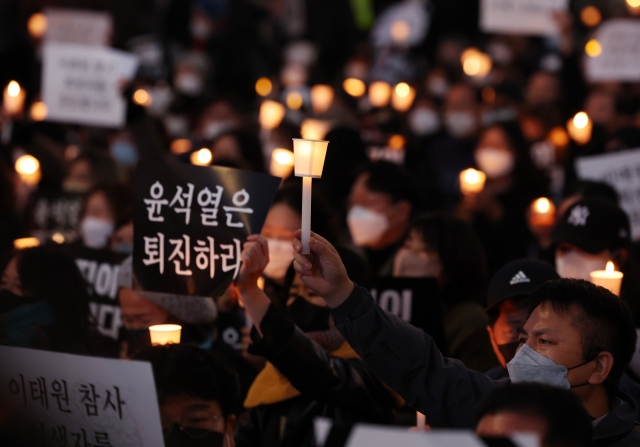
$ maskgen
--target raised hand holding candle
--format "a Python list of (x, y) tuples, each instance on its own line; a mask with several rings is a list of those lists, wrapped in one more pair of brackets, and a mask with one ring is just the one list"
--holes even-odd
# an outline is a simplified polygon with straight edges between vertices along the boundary
[(152, 345), (165, 345), (171, 343), (176, 344), (180, 344), (181, 332), (182, 326), (175, 324), (161, 324), (159, 325), (154, 325), (149, 327), (150, 336)]
[(465, 170), (460, 173), (460, 188), (462, 193), (466, 195), (472, 194), (476, 194), (482, 191), (486, 180), (486, 175), (482, 172), (471, 168), (466, 170)]
[(303, 178), (302, 219), (302, 237), (301, 241), (303, 246), (302, 254), (309, 254), (310, 250), (309, 246), (310, 230), (311, 202), (312, 178), (321, 178), (323, 167), (329, 141), (301, 139), (293, 139), (294, 152), (295, 175)]
[(624, 276), (622, 272), (615, 271), (613, 262), (609, 261), (606, 266), (605, 270), (594, 271), (590, 273), (590, 278), (592, 283), (605, 288), (609, 290), (617, 296), (620, 296), (621, 283)]

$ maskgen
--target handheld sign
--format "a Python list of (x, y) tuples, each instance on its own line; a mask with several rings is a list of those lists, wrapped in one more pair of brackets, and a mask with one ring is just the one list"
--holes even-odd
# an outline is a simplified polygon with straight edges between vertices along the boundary
[(624, 81), (635, 82), (640, 81), (640, 23), (634, 19), (615, 19), (604, 22), (597, 30), (592, 38), (600, 44), (600, 52), (589, 56), (585, 56), (585, 75), (588, 81), (592, 82), (615, 81)]
[(51, 42), (59, 42), (74, 43), (95, 46), (108, 46), (111, 37), (113, 25), (113, 20), (110, 14), (105, 12), (97, 11), (55, 8), (50, 8), (45, 10), (47, 22), (47, 27), (45, 37), (46, 41)]
[(376, 279), (371, 293), (378, 306), (427, 333), (431, 336), (441, 352), (446, 355), (446, 343), (442, 321), (442, 314), (440, 306), (438, 286), (433, 278), (404, 278), (382, 277)]
[(11, 408), (13, 414), (18, 416), (19, 420), (13, 427), (19, 437), (25, 440), (25, 445), (34, 445), (50, 447), (80, 445), (87, 445), (156, 447), (164, 445), (157, 399), (151, 365), (145, 362), (108, 359), (73, 355), (21, 348), (0, 346), (0, 355), (3, 365), (0, 369), (0, 395), (4, 401), (3, 408)]
[(169, 166), (161, 163), (146, 162), (139, 165), (135, 181), (134, 246), (133, 266), (134, 276), (134, 289), (185, 295), (208, 297), (222, 294), (237, 275), (241, 264), (240, 255), (243, 244), (249, 234), (259, 233), (281, 180), (266, 174), (221, 167), (202, 167), (179, 164)]
[(630, 222), (632, 238), (636, 239), (640, 237), (640, 149), (578, 158), (575, 166), (579, 179), (601, 181), (607, 183), (616, 189), (620, 197), (620, 206), (628, 215)]
[(125, 122), (126, 103), (120, 90), (120, 83), (132, 77), (137, 67), (137, 58), (131, 54), (106, 48), (63, 43), (49, 43), (44, 46), (43, 55), (42, 88), (42, 97), (48, 109), (47, 120), (85, 125), (112, 127), (122, 127)]
[(480, 29), (486, 33), (521, 35), (540, 35), (545, 36), (558, 35), (559, 31), (553, 17), (555, 12), (568, 10), (569, 0), (480, 0)]

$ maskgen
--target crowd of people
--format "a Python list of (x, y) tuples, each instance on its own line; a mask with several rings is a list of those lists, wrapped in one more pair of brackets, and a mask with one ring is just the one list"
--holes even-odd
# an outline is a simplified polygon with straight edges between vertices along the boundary
[[(4, 0), (0, 5), (0, 76), (2, 86), (15, 79), (27, 93), (24, 111), (0, 116), (0, 344), (107, 358), (145, 360), (152, 364), (166, 446), (315, 446), (314, 419), (320, 415), (345, 428), (360, 422), (410, 427), (416, 425), (416, 411), (425, 415), (427, 428), (472, 428), (479, 436), (507, 436), (520, 431), (538, 433), (543, 447), (640, 446), (640, 358), (636, 346), (640, 317), (640, 250), (614, 184), (579, 179), (575, 164), (579, 157), (640, 149), (640, 83), (589, 82), (584, 73), (584, 45), (594, 29), (584, 18), (584, 7), (597, 7), (602, 20), (631, 14), (606, 2), (571, 2), (569, 10), (554, 16), (560, 34), (545, 38), (481, 33), (478, 27), (478, 3), (464, 0), (351, 1), (253, 0), (86, 1), (81, 7), (109, 12), (113, 18), (112, 45), (139, 55), (138, 74), (120, 92), (127, 102), (126, 125), (117, 130), (38, 119), (27, 107), (39, 101), (42, 39), (29, 34), (28, 19), (46, 7), (76, 7), (78, 2)], [(139, 160), (178, 163), (219, 166), (284, 176), (259, 234), (250, 235), (244, 243), (238, 277), (221, 296), (203, 297), (141, 290), (131, 267), (134, 242), (134, 181)], [(274, 150), (293, 151), (293, 137), (329, 140), (322, 178), (313, 180), (310, 253), (302, 255), (302, 182), (292, 173), (274, 169)], [(413, 280), (429, 294), (428, 314), (410, 320), (377, 305), (375, 288), (388, 278)], [(589, 274), (611, 263), (624, 274), (619, 295), (591, 283)], [(181, 343), (152, 347), (148, 327), (169, 322), (182, 325)], [(402, 34), (387, 30), (397, 8), (422, 15), (425, 27)], [(481, 77), (465, 69), (463, 53), (471, 46), (491, 57), (491, 69)], [(580, 110), (586, 113), (591, 131), (586, 142), (573, 137), (565, 126)], [(487, 176), (483, 189), (465, 190), (460, 173), (472, 167)], [(39, 179), (21, 172), (16, 161), (27, 154), (37, 159)], [(401, 87), (415, 96), (406, 107), (389, 100)], [(283, 115), (270, 125), (265, 102), (279, 103)], [(329, 86), (329, 104), (319, 108), (314, 86)], [(375, 84), (389, 90), (385, 101), (375, 96)], [(547, 216), (541, 220), (534, 205), (543, 199)]]

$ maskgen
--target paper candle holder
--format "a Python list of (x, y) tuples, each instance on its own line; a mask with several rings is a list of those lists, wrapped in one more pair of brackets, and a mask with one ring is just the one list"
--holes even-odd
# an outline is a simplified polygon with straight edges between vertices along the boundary
[(154, 325), (149, 327), (150, 336), (152, 345), (164, 345), (172, 343), (175, 344), (179, 344), (181, 337), (181, 332), (182, 326), (175, 324), (161, 324), (159, 325)]
[(591, 272), (590, 275), (591, 282), (596, 285), (603, 287), (609, 290), (617, 296), (620, 296), (621, 283), (624, 276), (622, 272), (616, 271), (615, 272), (613, 263), (609, 261), (606, 266), (605, 270), (599, 270)]
[(321, 178), (328, 145), (329, 141), (319, 140), (297, 139), (293, 138), (295, 165), (294, 163), (295, 176), (302, 177), (317, 178)]

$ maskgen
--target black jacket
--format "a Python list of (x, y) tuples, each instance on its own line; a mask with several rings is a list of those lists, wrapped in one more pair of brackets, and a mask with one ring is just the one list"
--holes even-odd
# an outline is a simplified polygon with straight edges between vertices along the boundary
[(391, 393), (368, 369), (360, 358), (344, 359), (327, 355), (322, 348), (286, 319), (282, 313), (272, 305), (260, 324), (263, 339), (253, 327), (251, 335), (253, 342), (250, 352), (267, 358), (281, 374), (285, 376), (297, 390), (301, 392), (301, 396), (273, 404), (256, 407), (250, 411), (250, 421), (241, 427), (236, 437), (237, 447), (278, 446), (315, 446), (312, 429), (313, 419), (318, 416), (330, 417), (338, 423), (350, 424), (356, 422), (389, 423), (393, 421), (392, 409), (396, 405)]
[[(355, 350), (377, 376), (402, 396), (413, 407), (427, 416), (427, 420), (433, 425), (447, 427), (471, 428), (475, 427), (475, 413), (478, 402), (495, 388), (510, 383), (509, 379), (493, 380), (484, 374), (468, 369), (459, 361), (442, 357), (431, 338), (427, 334), (379, 308), (365, 289), (356, 286), (350, 297), (332, 312), (336, 326)], [(594, 429), (594, 446), (610, 446), (623, 447), (640, 445), (640, 429), (636, 423), (637, 407), (634, 401), (621, 392), (622, 403), (612, 409)]]

